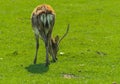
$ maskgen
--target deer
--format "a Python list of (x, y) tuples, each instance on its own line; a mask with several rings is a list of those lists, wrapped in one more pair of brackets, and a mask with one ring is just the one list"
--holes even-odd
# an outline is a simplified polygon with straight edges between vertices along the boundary
[(33, 63), (36, 64), (38, 51), (39, 47), (39, 38), (42, 39), (45, 44), (46, 54), (46, 64), (44, 65), (48, 66), (50, 64), (49, 59), (49, 55), (53, 56), (52, 57), (53, 62), (56, 62), (57, 58), (57, 54), (59, 49), (59, 45), (61, 41), (67, 34), (69, 30), (69, 25), (68, 23), (67, 29), (63, 36), (60, 39), (58, 35), (56, 35), (54, 39), (54, 37), (52, 37), (52, 32), (55, 22), (55, 13), (53, 9), (50, 5), (46, 4), (41, 4), (43, 5), (38, 5), (33, 11), (31, 16), (31, 20), (32, 26), (34, 32), (36, 43), (36, 51)]

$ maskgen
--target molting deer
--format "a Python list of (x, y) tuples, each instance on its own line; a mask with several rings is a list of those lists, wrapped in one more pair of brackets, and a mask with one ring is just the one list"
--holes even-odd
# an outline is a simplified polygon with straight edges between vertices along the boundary
[(52, 60), (55, 62), (57, 59), (57, 57), (56, 56), (59, 49), (59, 44), (63, 38), (67, 35), (69, 28), (69, 23), (68, 25), (66, 33), (65, 33), (61, 39), (60, 40), (58, 35), (54, 38), (52, 38), (52, 32), (55, 21), (55, 13), (51, 6), (50, 5), (42, 4), (44, 5), (40, 5), (35, 8), (32, 13), (31, 20), (33, 29), (35, 34), (36, 44), (36, 52), (34, 60), (34, 64), (36, 64), (38, 50), (39, 48), (39, 37), (44, 41), (46, 50), (46, 65), (47, 67), (49, 63), (49, 59), (48, 55), (50, 54), (52, 56)]

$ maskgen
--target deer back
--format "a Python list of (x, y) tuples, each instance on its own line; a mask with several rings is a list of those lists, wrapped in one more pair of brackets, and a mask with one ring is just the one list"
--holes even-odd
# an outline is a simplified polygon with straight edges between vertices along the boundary
[(31, 18), (32, 24), (35, 34), (40, 34), (42, 38), (45, 36), (46, 36), (50, 33), (51, 35), (52, 31), (55, 21), (55, 15), (54, 11), (51, 6), (44, 4), (45, 5), (40, 5), (35, 8), (32, 14)]

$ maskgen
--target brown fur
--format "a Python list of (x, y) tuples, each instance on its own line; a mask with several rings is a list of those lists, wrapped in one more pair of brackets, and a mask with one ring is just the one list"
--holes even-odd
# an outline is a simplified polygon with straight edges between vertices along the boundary
[(44, 4), (37, 6), (33, 11), (33, 13), (31, 14), (38, 15), (42, 13), (50, 13), (55, 15), (55, 13), (53, 9), (50, 5)]

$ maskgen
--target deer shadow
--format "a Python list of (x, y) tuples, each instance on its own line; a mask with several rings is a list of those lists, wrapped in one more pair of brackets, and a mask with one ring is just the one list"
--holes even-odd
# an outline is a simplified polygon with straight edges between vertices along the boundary
[(49, 70), (49, 66), (45, 66), (45, 64), (43, 63), (39, 64), (32, 64), (27, 67), (24, 68), (29, 72), (37, 74), (41, 74), (47, 72)]

